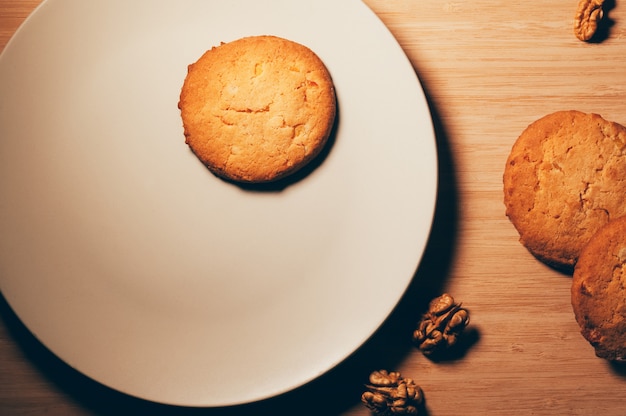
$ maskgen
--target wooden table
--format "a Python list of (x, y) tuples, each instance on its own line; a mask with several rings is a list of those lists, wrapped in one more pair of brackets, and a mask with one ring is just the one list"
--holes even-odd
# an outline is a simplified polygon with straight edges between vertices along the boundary
[[(510, 147), (521, 131), (534, 120), (555, 110), (572, 109), (598, 113), (611, 120), (626, 123), (626, 3), (609, 0), (611, 25), (605, 40), (598, 43), (584, 43), (575, 38), (571, 29), (576, 0), (530, 1), (519, 2), (488, 0), (460, 1), (437, 0), (427, 3), (417, 0), (364, 0), (393, 32), (415, 67), (432, 107), (441, 161), (441, 186), (432, 239), (412, 287), (383, 328), (356, 354), (333, 371), (301, 389), (266, 402), (228, 409), (180, 409), (148, 403), (111, 391), (75, 372), (50, 353), (25, 329), (2, 298), (0, 308), (0, 415), (191, 414), (220, 415), (264, 414), (369, 415), (358, 399), (370, 371), (381, 368), (400, 371), (404, 376), (414, 378), (424, 391), (429, 415), (596, 415), (626, 415), (626, 369), (596, 358), (591, 347), (580, 335), (570, 307), (570, 278), (539, 263), (518, 243), (516, 232), (505, 216), (502, 200), (502, 172)], [(472, 322), (463, 341), (463, 354), (444, 362), (431, 362), (410, 344), (410, 334), (427, 300), (447, 290), (470, 310)], [(34, 0), (0, 0), (0, 49), (39, 1)]]

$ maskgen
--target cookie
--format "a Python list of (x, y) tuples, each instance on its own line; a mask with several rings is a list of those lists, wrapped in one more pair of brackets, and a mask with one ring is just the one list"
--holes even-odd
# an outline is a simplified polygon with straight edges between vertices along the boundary
[(571, 273), (582, 249), (597, 230), (611, 219), (626, 215), (626, 128), (614, 122), (608, 121), (596, 114), (588, 114), (577, 111), (559, 111), (541, 118), (528, 126), (515, 142), (508, 157), (503, 176), (506, 214), (519, 233), (521, 243), (538, 259), (560, 270)]
[(181, 90), (179, 103), (186, 142), (197, 157), (215, 174), (230, 180), (251, 183), (271, 182), (296, 172), (317, 156), (327, 142), (332, 130), (336, 113), (336, 100), (334, 86), (327, 68), (318, 56), (307, 47), (289, 40), (273, 36), (251, 36), (222, 44), (207, 51), (194, 63), (190, 65)]
[(581, 333), (584, 337), (594, 348), (597, 356), (609, 360), (626, 360), (626, 216), (611, 221), (599, 229), (589, 241), (581, 253), (573, 273), (571, 292), (571, 300), (576, 320), (581, 328)]

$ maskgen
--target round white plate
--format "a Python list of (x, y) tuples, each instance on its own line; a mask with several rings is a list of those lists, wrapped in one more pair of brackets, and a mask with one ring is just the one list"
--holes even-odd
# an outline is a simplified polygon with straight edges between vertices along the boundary
[[(218, 406), (244, 403), (277, 395), (304, 384), (334, 367), (362, 345), (379, 327), (403, 295), (416, 270), (426, 244), (434, 210), (437, 181), (436, 149), (429, 109), (412, 66), (388, 30), (364, 4), (356, 0), (229, 0), (164, 0), (157, 3), (146, 0), (47, 0), (27, 19), (0, 57), (0, 290), (17, 315), (44, 345), (75, 369), (109, 387), (148, 400), (185, 406)], [(335, 138), (325, 158), (310, 173), (281, 190), (247, 190), (215, 178), (191, 153), (184, 141), (177, 101), (188, 66), (207, 49), (225, 40), (268, 33), (303, 43), (313, 49), (327, 65), (336, 85), (340, 113)]]

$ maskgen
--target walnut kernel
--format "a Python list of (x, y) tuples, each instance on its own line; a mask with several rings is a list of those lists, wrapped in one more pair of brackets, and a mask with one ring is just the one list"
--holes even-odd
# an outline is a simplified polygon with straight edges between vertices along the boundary
[(577, 38), (583, 41), (589, 41), (597, 31), (598, 25), (604, 14), (603, 7), (604, 0), (579, 0), (578, 7), (575, 15), (574, 26), (574, 32)]
[(430, 302), (428, 311), (422, 317), (417, 328), (413, 334), (413, 341), (424, 354), (428, 356), (441, 351), (456, 344), (458, 337), (469, 323), (469, 311), (461, 307), (460, 303), (455, 303), (454, 298), (446, 293), (434, 299)]
[(361, 397), (362, 402), (376, 415), (380, 416), (401, 415), (418, 415), (423, 401), (423, 391), (411, 378), (404, 378), (397, 372), (388, 372), (385, 370), (373, 371), (368, 379), (370, 384), (366, 385), (366, 390)]

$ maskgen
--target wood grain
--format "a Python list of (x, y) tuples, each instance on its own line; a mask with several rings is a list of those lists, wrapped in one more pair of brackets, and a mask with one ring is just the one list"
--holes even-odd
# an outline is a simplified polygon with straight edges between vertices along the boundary
[[(440, 191), (432, 238), (413, 285), (385, 325), (362, 349), (340, 366), (304, 388), (265, 402), (229, 409), (180, 409), (148, 403), (119, 394), (83, 377), (53, 356), (23, 326), (2, 299), (0, 308), (0, 414), (94, 415), (137, 414), (271, 415), (289, 411), (299, 415), (369, 415), (358, 399), (369, 372), (381, 368), (396, 370), (415, 379), (425, 392), (428, 415), (463, 415), (622, 415), (626, 413), (626, 370), (596, 358), (591, 347), (581, 338), (570, 307), (570, 278), (537, 262), (518, 242), (516, 232), (505, 216), (502, 200), (502, 170), (512, 143), (529, 123), (550, 112), (567, 108), (596, 113), (626, 125), (626, 3), (609, 0), (609, 25), (601, 42), (584, 44), (572, 34), (576, 0), (510, 2), (490, 0), (458, 1), (364, 0), (394, 34), (412, 62), (430, 101), (440, 154)], [(444, 362), (429, 361), (410, 345), (410, 333), (428, 299), (446, 290), (470, 309), (472, 321), (460, 355)], [(17, 27), (39, 2), (0, 0), (0, 48), (4, 46)]]

